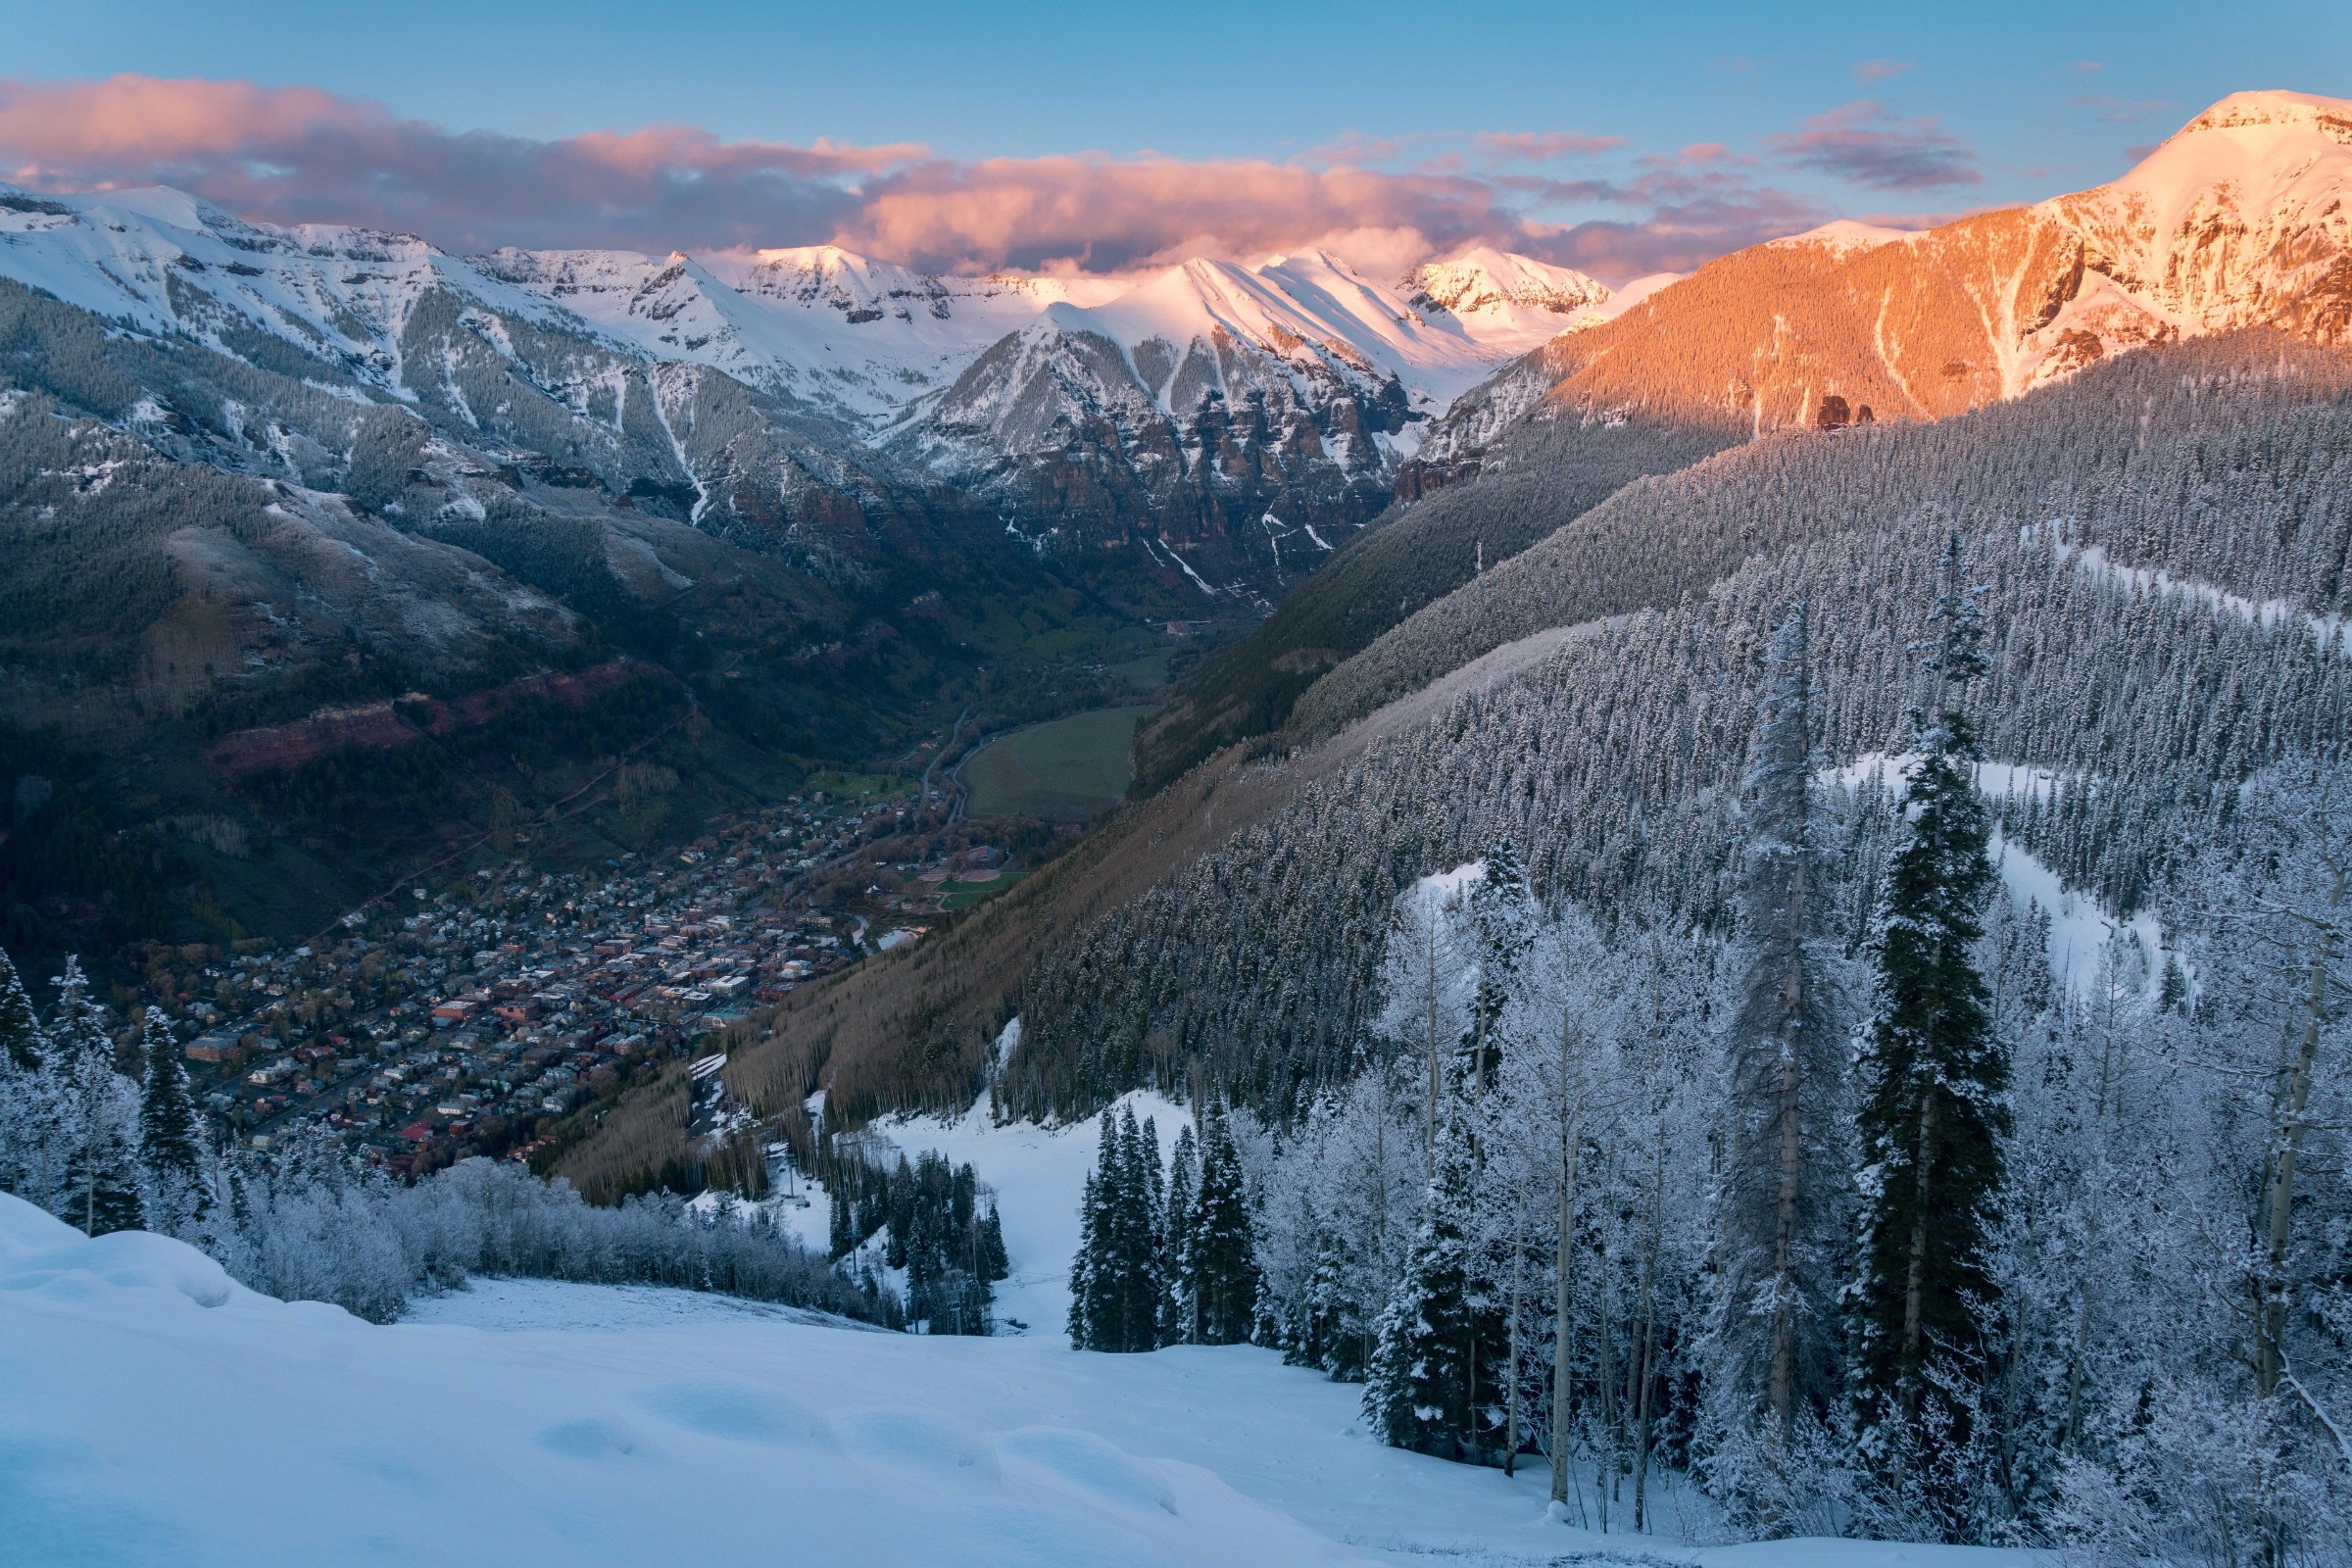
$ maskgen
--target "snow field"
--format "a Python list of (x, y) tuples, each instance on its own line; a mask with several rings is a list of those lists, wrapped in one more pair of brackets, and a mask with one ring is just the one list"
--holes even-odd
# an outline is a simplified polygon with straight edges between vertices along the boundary
[[(1389, 1449), (1361, 1435), (1350, 1389), (1246, 1348), (1182, 1348), (1132, 1357), (1072, 1353), (1054, 1337), (974, 1341), (852, 1332), (778, 1319), (692, 1294), (510, 1281), (442, 1299), (419, 1321), (379, 1329), (317, 1303), (284, 1303), (244, 1291), (190, 1248), (135, 1232), (91, 1241), (17, 1200), (0, 1197), (0, 1565), (552, 1564), (647, 1564), (720, 1552), (762, 1564), (1129, 1565), (1554, 1561), (1565, 1555), (1759, 1568), (2023, 1565), (2024, 1555), (1819, 1542), (1703, 1551), (1589, 1536), (1545, 1521), (1540, 1469), (1514, 1479)], [(653, 1296), (684, 1298), (650, 1320)], [(463, 1325), (469, 1309), (504, 1331)]]

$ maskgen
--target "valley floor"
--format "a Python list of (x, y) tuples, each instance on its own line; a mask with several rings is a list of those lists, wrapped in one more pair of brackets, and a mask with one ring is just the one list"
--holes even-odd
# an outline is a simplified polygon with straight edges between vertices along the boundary
[(793, 1564), (1078, 1564), (1651, 1561), (1732, 1568), (2026, 1563), (2022, 1555), (1845, 1543), (1798, 1543), (1706, 1550), (1586, 1533), (1546, 1521), (1541, 1473), (1512, 1480), (1382, 1447), (1360, 1430), (1355, 1392), (1250, 1348), (1177, 1348), (1138, 1357), (1073, 1353), (1054, 1336), (957, 1341), (854, 1331), (745, 1303), (656, 1290), (493, 1280), (423, 1305), (415, 1321), (375, 1328), (323, 1305), (280, 1302), (242, 1291), (194, 1250), (136, 1232), (90, 1241), (16, 1200), (0, 1196), (0, 1565), (628, 1564), (703, 1560)]

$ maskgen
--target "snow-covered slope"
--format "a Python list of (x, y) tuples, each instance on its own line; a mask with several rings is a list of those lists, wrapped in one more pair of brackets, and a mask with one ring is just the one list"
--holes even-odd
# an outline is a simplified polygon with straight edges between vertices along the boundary
[(481, 270), (519, 288), (543, 295), (657, 358), (702, 363), (770, 391), (804, 401), (862, 428), (890, 416), (913, 397), (949, 381), (989, 344), (1032, 320), (1051, 304), (1102, 297), (1103, 285), (1019, 277), (952, 278), (919, 274), (829, 246), (697, 258), (675, 253), (659, 260), (626, 251), (498, 251), (478, 259)]
[(1594, 314), (1614, 297), (1607, 287), (1583, 273), (1486, 247), (1474, 247), (1445, 262), (1426, 264), (1407, 271), (1396, 286), (1409, 305), (1430, 318), (1448, 318), (1484, 348), (1511, 356), (1529, 351), (1560, 332), (1603, 318)]
[(403, 334), (420, 299), (437, 288), (452, 290), (470, 303), (540, 325), (567, 325), (565, 314), (539, 296), (506, 285), (414, 236), (336, 225), (270, 226), (246, 222), (208, 203), (165, 186), (53, 199), (0, 185), (0, 274), (47, 291), (65, 302), (148, 330), (181, 332), (241, 359), (252, 352), (247, 332), (259, 330), (338, 364), (354, 375), (388, 389), (400, 380)]
[(65, 1568), (162, 1563), (248, 1568), (373, 1563), (626, 1565), (710, 1558), (790, 1564), (1222, 1565), (1580, 1559), (1750, 1568), (2025, 1568), (2025, 1554), (1807, 1541), (1699, 1552), (1657, 1538), (1599, 1537), (1545, 1520), (1543, 1466), (1517, 1478), (1382, 1447), (1360, 1433), (1356, 1391), (1251, 1348), (1179, 1348), (1134, 1357), (1072, 1353), (1054, 1339), (973, 1340), (860, 1333), (754, 1316), (680, 1292), (652, 1313), (644, 1292), (616, 1292), (601, 1313), (598, 1287), (487, 1288), (475, 1329), (468, 1295), (434, 1302), (433, 1322), (374, 1328), (330, 1307), (260, 1298), (184, 1245), (135, 1232), (91, 1241), (14, 1198), (0, 1201), (0, 1564)]
[(1755, 431), (1815, 422), (1831, 396), (1884, 418), (1938, 418), (2029, 392), (2117, 352), (2232, 328), (2271, 324), (2320, 344), (2352, 345), (2352, 101), (2280, 91), (2234, 94), (2195, 118), (2119, 179), (2088, 191), (1911, 233), (1844, 220), (1730, 255), (1629, 307), (1620, 295), (1616, 319), (1551, 341), (1456, 405), (1433, 430), (1402, 489), (1415, 494), (1478, 468), (1480, 454), (1527, 416), (1613, 416), (1626, 411), (1740, 423)]

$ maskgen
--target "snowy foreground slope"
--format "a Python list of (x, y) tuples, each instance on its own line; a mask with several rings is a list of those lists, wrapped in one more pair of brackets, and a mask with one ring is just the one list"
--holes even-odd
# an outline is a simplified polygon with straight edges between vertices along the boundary
[[(1250, 1348), (1181, 1349), (1125, 1357), (1072, 1353), (1054, 1339), (938, 1340), (813, 1326), (702, 1297), (532, 1282), (488, 1282), (429, 1309), (440, 1321), (373, 1328), (333, 1308), (256, 1297), (180, 1244), (133, 1232), (90, 1241), (17, 1200), (0, 1196), (0, 1564), (640, 1564), (726, 1553), (726, 1561), (800, 1564), (1305, 1564), (1380, 1561), (1528, 1562), (1634, 1547), (1544, 1521), (1541, 1478), (1472, 1470), (1381, 1447), (1359, 1432), (1354, 1393)], [(1824, 1542), (1694, 1551), (1643, 1540), (1634, 1552), (1646, 1560), (1735, 1565), (2023, 1564), (2015, 1554)], [(458, 1325), (470, 1312), (506, 1332)]]

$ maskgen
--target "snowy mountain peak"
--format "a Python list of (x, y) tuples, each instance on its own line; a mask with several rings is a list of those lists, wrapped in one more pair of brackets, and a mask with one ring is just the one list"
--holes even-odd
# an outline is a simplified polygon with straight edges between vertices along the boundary
[(2119, 179), (2092, 190), (2056, 199), (2033, 210), (2082, 236), (2086, 266), (2104, 274), (2178, 332), (2194, 333), (2271, 321), (2328, 342), (2352, 338), (2352, 101), (2280, 91), (2233, 93), (2193, 119)]
[(1469, 249), (1449, 260), (1413, 268), (1399, 280), (1398, 290), (1416, 309), (1446, 312), (1463, 319), (1528, 311), (1566, 317), (1606, 302), (1612, 291), (1585, 273), (1481, 246)]

